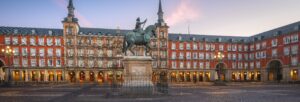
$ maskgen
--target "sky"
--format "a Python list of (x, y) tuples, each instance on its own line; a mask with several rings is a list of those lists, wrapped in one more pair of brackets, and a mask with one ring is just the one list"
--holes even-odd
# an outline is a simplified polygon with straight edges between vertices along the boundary
[[(171, 33), (187, 34), (189, 30), (191, 34), (214, 35), (237, 36), (249, 36), (261, 33), (282, 26), (299, 21), (300, 21), (300, 0), (162, 0), (165, 21), (170, 26), (169, 31)], [(101, 28), (105, 28), (114, 29), (118, 28), (123, 29), (133, 29), (135, 25), (135, 21), (137, 17), (141, 17), (141, 20), (148, 19), (147, 25), (153, 24), (157, 23), (158, 0), (73, 0), (76, 11), (76, 16), (79, 20), (80, 27)], [(62, 28), (62, 19), (67, 16), (67, 6), (68, 0), (0, 0), (0, 26), (26, 27), (49, 28)]]

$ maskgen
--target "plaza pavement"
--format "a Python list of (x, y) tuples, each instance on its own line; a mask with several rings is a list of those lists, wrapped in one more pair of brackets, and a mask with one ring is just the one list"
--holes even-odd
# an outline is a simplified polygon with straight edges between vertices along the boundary
[(145, 96), (134, 97), (130, 97), (108, 96), (111, 91), (110, 87), (105, 87), (101, 85), (93, 84), (69, 84), (67, 85), (63, 85), (31, 87), (0, 87), (0, 102), (300, 102), (300, 84), (231, 84), (227, 86), (196, 85), (181, 85), (179, 84), (170, 86), (168, 95), (157, 95), (149, 97)]

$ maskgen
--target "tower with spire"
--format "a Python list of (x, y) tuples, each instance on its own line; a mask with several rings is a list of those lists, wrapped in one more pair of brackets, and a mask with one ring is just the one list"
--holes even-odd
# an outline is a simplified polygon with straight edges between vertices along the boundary
[(78, 19), (75, 17), (75, 12), (74, 14), (75, 9), (73, 4), (73, 0), (69, 0), (69, 3), (67, 7), (68, 11), (68, 13), (67, 17), (65, 17), (63, 21), (62, 20), (64, 30), (64, 34), (67, 35), (67, 34), (70, 35), (70, 34), (73, 35), (77, 34), (77, 33), (79, 29)]

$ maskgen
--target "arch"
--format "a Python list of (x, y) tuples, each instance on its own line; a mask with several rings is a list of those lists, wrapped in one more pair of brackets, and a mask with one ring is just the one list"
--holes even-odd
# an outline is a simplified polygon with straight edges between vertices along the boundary
[(224, 81), (225, 81), (226, 77), (225, 79), (226, 74), (225, 76), (226, 72), (225, 74), (226, 66), (226, 64), (222, 62), (221, 62), (217, 64), (216, 65), (215, 67), (217, 72), (218, 78), (219, 81), (220, 79)]
[(97, 79), (99, 83), (103, 83), (104, 81), (104, 72), (103, 71), (99, 71), (98, 74), (98, 75)]
[(89, 76), (89, 80), (90, 82), (94, 82), (95, 80), (95, 75), (93, 71), (90, 71)]
[(84, 71), (80, 71), (79, 76), (79, 80), (81, 81), (85, 81), (85, 72)]
[(216, 64), (214, 68), (216, 68), (221, 65), (222, 67), (227, 68), (227, 67), (226, 63), (222, 62), (220, 62)]
[(269, 61), (269, 62), (267, 66), (268, 80), (271, 81), (278, 81), (282, 80), (282, 61), (280, 60), (276, 60), (278, 59), (274, 60)]
[(76, 76), (75, 78), (76, 74), (74, 71), (71, 71), (67, 74), (69, 74), (69, 78), (70, 82), (76, 82)]

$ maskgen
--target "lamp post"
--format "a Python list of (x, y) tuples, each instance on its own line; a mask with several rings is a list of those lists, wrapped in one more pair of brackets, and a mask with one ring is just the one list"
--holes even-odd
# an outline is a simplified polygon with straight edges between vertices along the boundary
[[(214, 59), (217, 59), (219, 63), (222, 63), (223, 62), (223, 58), (226, 57), (220, 52), (218, 52), (217, 55), (214, 56)], [(219, 67), (218, 65), (216, 69), (218, 77), (218, 82), (219, 82), (223, 81), (220, 79), (221, 77), (222, 72), (223, 68), (222, 70), (221, 65), (219, 65)]]
[(7, 75), (8, 73), (8, 81), (11, 81), (11, 72), (10, 67), (12, 67), (12, 64), (10, 62), (11, 58), (10, 60), (11, 56), (16, 52), (12, 50), (10, 46), (6, 46), (3, 50), (2, 48), (1, 51), (6, 58), (7, 55), (8, 59), (8, 62), (6, 67), (8, 71)]

